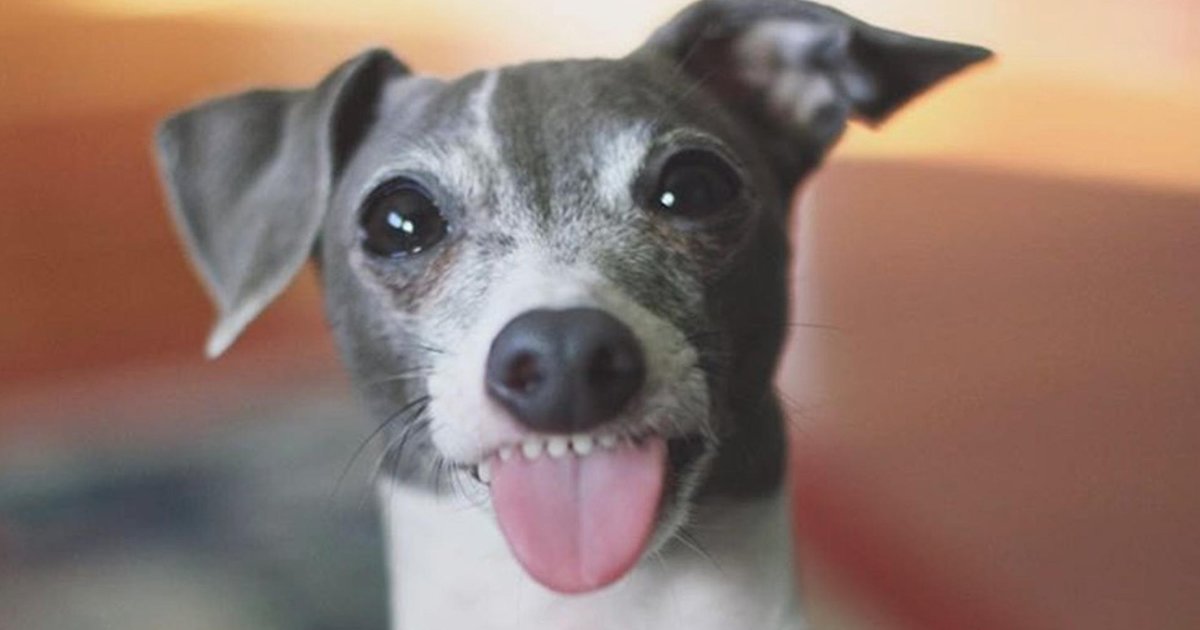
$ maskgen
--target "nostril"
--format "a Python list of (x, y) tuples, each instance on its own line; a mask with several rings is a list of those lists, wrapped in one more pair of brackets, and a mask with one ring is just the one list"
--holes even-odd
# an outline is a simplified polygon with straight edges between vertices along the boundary
[(538, 358), (531, 352), (521, 352), (514, 356), (502, 380), (503, 386), (516, 393), (525, 394), (532, 393), (545, 379)]
[(627, 354), (610, 347), (597, 348), (590, 358), (587, 369), (587, 380), (593, 384), (604, 385), (627, 377), (636, 370), (636, 366)]
[(607, 348), (600, 348), (594, 353), (590, 359), (588, 367), (588, 380), (595, 382), (609, 380), (617, 372), (614, 352)]

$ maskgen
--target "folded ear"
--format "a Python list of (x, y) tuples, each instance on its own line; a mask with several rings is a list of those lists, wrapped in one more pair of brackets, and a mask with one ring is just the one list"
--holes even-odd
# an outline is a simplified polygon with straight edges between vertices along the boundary
[(173, 216), (181, 231), (188, 253), (218, 308), (218, 320), (209, 337), (205, 351), (211, 358), (222, 353), (253, 318), (283, 291), (310, 255), (326, 212), (332, 185), (337, 173), (372, 122), (384, 84), (408, 72), (389, 52), (372, 49), (342, 64), (313, 89), (292, 91), (253, 91), (206, 102), (168, 118), (157, 131), (156, 147), (159, 169), (167, 191)]
[(815, 164), (843, 131), (849, 117), (878, 124), (905, 103), (944, 78), (991, 55), (985, 48), (912, 36), (871, 26), (836, 10), (800, 0), (704, 0), (690, 6), (657, 31), (636, 54), (663, 56), (721, 100), (733, 113), (749, 123), (778, 161), (783, 175), (794, 178)]

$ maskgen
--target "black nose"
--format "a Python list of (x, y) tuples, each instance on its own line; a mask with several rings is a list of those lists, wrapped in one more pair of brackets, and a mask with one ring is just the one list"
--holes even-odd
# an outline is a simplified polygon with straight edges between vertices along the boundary
[(485, 380), (488, 393), (530, 429), (561, 433), (585, 431), (614, 417), (642, 387), (645, 375), (643, 353), (631, 330), (615, 318), (595, 308), (573, 308), (564, 310), (533, 310), (520, 315), (507, 324), (493, 341), (487, 361)]

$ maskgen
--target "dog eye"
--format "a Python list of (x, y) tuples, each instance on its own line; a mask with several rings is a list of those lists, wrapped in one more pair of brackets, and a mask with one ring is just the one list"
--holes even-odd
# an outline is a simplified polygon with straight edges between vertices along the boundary
[(708, 151), (688, 150), (672, 156), (661, 169), (658, 184), (651, 200), (655, 207), (685, 217), (701, 217), (717, 212), (736, 199), (740, 191), (740, 181), (733, 169), (725, 160)]
[(447, 224), (437, 206), (426, 192), (414, 182), (402, 181), (386, 185), (368, 198), (360, 218), (363, 247), (370, 253), (382, 257), (393, 258), (420, 253), (439, 242), (447, 232)]

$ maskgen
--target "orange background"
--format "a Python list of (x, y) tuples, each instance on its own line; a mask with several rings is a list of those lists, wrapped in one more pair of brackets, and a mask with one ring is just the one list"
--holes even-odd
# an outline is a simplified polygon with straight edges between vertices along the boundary
[[(333, 2), (329, 0), (9, 0), (0, 11), (0, 290), (1, 392), (61, 376), (189, 354), (200, 344), (208, 310), (176, 250), (149, 167), (148, 133), (157, 117), (197, 99), (258, 84), (306, 84), (365, 45), (386, 43), (419, 70), (448, 76), (478, 66), (545, 56), (618, 55), (629, 49), (684, 2), (627, 0), (602, 3), (565, 3), (546, 0)], [(1001, 61), (901, 114), (880, 134), (856, 129), (840, 149), (839, 156), (922, 157), (1050, 175), (1085, 176), (1187, 191), (1200, 191), (1200, 84), (1195, 79), (1200, 47), (1200, 4), (1190, 0), (1159, 0), (1152, 3), (1084, 0), (985, 2), (845, 0), (837, 6), (887, 26), (992, 46)], [(312, 290), (303, 288), (304, 297), (269, 321), (267, 328), (313, 328)]]
[[(857, 627), (876, 608), (923, 628), (1188, 628), (1200, 615), (1200, 505), (1193, 487), (1200, 476), (1200, 166), (1200, 5), (1192, 0), (841, 0), (833, 4), (879, 25), (992, 46), (1000, 57), (923, 99), (878, 132), (853, 129), (801, 210), (794, 319), (836, 328), (796, 328), (780, 380), (802, 427), (797, 452), (798, 520), (820, 565), (871, 599), (814, 586), (831, 601), (854, 600), (843, 627)], [(180, 409), (205, 408), (249, 390), (339, 379), (313, 281), (307, 274), (220, 363), (206, 364), (199, 354), (212, 311), (179, 251), (149, 163), (149, 136), (156, 119), (196, 99), (260, 84), (310, 84), (341, 60), (369, 45), (385, 43), (418, 70), (449, 76), (476, 67), (547, 56), (620, 55), (684, 3), (679, 1), (427, 0), (6, 0), (0, 17), (0, 439), (43, 432), (67, 439), (179, 430)], [(109, 426), (104, 410), (120, 408), (127, 425)]]

